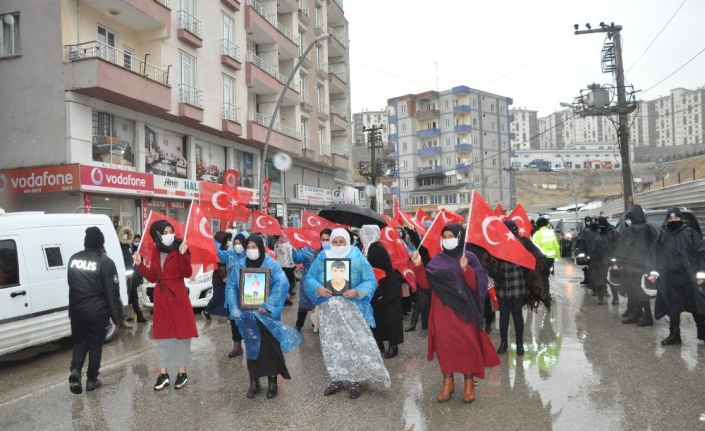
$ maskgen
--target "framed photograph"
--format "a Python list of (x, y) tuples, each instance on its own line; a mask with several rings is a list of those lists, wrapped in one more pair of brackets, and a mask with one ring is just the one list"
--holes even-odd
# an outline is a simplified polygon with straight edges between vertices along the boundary
[(268, 268), (242, 268), (240, 274), (240, 280), (239, 299), (240, 309), (245, 310), (256, 310), (266, 301), (270, 293), (270, 282), (271, 284), (270, 272)]
[(344, 292), (351, 289), (350, 281), (351, 279), (351, 259), (341, 259), (324, 259), (324, 287), (332, 292), (332, 294), (338, 296), (343, 295)]

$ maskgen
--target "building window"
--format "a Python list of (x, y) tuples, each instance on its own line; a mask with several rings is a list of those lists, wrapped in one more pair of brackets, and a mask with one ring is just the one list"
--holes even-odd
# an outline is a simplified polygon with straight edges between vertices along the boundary
[(117, 41), (117, 37), (116, 33), (102, 26), (98, 25), (97, 29), (99, 46), (98, 54), (101, 59), (115, 63), (117, 59), (117, 52), (116, 47)]
[(401, 105), (401, 112), (402, 114), (406, 113), (406, 105)]
[(190, 86), (195, 87), (196, 81), (196, 74), (197, 62), (196, 58), (190, 55), (183, 51), (179, 51), (180, 56), (181, 84), (185, 84)]
[(14, 240), (2, 240), (0, 243), (0, 268), (3, 268), (3, 273), (4, 277), (0, 277), (0, 288), (5, 288), (19, 285), (19, 269), (17, 248)]
[(130, 70), (133, 70), (133, 65), (134, 51), (131, 47), (124, 46), (123, 49), (123, 67)]
[[(409, 181), (410, 180), (406, 179), (404, 181), (404, 186), (407, 187), (409, 186)], [(408, 205), (408, 200), (407, 203)]]
[(5, 57), (20, 55), (20, 14), (18, 12), (2, 15), (0, 15), (0, 58)]
[(448, 204), (456, 204), (457, 202), (457, 196), (454, 194), (446, 194), (445, 197), (445, 203)]
[(236, 106), (235, 89), (235, 79), (223, 73), (222, 91), (223, 95), (223, 118), (235, 122), (239, 122), (238, 110)]

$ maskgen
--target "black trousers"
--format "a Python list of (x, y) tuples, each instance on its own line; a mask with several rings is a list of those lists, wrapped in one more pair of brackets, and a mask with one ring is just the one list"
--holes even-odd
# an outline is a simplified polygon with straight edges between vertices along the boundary
[(87, 377), (92, 380), (98, 377), (101, 362), (102, 348), (106, 336), (109, 317), (107, 313), (103, 314), (82, 314), (72, 313), (70, 319), (72, 332), (73, 348), (73, 353), (70, 370), (81, 370), (88, 354), (88, 362)]
[(297, 315), (296, 328), (300, 329), (304, 326), (305, 322), (308, 312), (308, 310), (305, 310), (299, 309)]
[(232, 339), (233, 341), (238, 343), (242, 341), (242, 337), (238, 328), (234, 320), (230, 320), (231, 331)]
[(288, 268), (284, 267), (282, 268), (286, 276), (289, 283), (289, 288), (288, 293), (290, 293), (295, 290), (296, 280), (295, 272), (295, 268)]
[(414, 326), (418, 323), (419, 317), (421, 317), (422, 329), (427, 329), (431, 302), (431, 293), (430, 289), (422, 289), (419, 287), (415, 293), (414, 307), (412, 313), (410, 325)]
[(130, 288), (128, 290), (128, 303), (132, 306), (133, 310), (138, 317), (138, 318), (143, 316), (139, 303), (138, 291), (138, 287), (141, 283), (141, 276), (139, 281), (134, 278), (132, 280)]
[(512, 299), (504, 299), (500, 298), (500, 337), (502, 341), (507, 340), (508, 336), (509, 318), (512, 317), (514, 322), (515, 336), (517, 344), (523, 343), (524, 321), (522, 311), (524, 301), (518, 298)]

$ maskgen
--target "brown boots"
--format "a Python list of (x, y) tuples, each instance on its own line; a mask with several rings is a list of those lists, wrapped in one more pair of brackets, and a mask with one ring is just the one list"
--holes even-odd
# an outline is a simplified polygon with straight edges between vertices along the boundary
[(475, 383), (471, 376), (466, 376), (464, 382), (464, 386), (463, 401), (466, 403), (472, 403), (475, 399), (475, 393), (474, 389)]
[(438, 395), (437, 399), (439, 403), (445, 402), (449, 400), (453, 394), (454, 390), (454, 380), (453, 376), (448, 377), (444, 375), (443, 387), (442, 391)]

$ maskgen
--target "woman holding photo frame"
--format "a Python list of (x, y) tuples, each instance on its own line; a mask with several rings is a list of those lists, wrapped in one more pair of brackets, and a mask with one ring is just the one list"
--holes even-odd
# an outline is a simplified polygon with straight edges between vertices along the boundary
[(247, 394), (247, 398), (253, 398), (261, 391), (260, 377), (268, 376), (267, 398), (275, 398), (278, 392), (277, 374), (286, 379), (291, 379), (282, 353), (288, 352), (300, 344), (301, 338), (296, 330), (279, 322), (289, 288), (288, 281), (280, 265), (266, 253), (263, 239), (259, 234), (253, 234), (247, 238), (245, 247), (246, 257), (230, 274), (226, 286), (226, 302), (231, 319), (236, 323), (245, 342), (248, 372), (250, 376), (250, 386)]
[(381, 383), (386, 387), (390, 387), (390, 378), (370, 329), (375, 323), (370, 302), (374, 294), (377, 284), (372, 268), (360, 250), (351, 246), (349, 233), (344, 229), (336, 228), (331, 233), (331, 249), (325, 250), (319, 254), (309, 270), (304, 282), (306, 293), (319, 304), (320, 316), (320, 333), (321, 348), (325, 364), (332, 382), (324, 391), (325, 396), (333, 395), (343, 389), (345, 382), (349, 382), (349, 397), (354, 400), (361, 395), (360, 382), (368, 380)]

